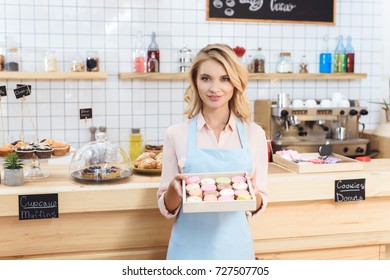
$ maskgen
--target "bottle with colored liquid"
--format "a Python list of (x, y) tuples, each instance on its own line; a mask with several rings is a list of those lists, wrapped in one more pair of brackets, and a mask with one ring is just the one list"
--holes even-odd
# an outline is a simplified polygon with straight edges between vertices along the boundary
[(346, 72), (349, 73), (354, 73), (354, 54), (355, 52), (351, 42), (352, 40), (351, 36), (348, 36), (347, 38), (346, 53)]
[(130, 158), (132, 163), (134, 163), (135, 159), (140, 155), (143, 153), (143, 140), (142, 135), (139, 128), (133, 128), (131, 132), (129, 143)]
[(323, 41), (323, 46), (322, 51), (320, 54), (320, 65), (319, 72), (322, 73), (331, 73), (332, 71), (332, 55), (329, 51), (328, 46), (328, 36), (324, 36)]
[(334, 73), (345, 73), (346, 71), (346, 55), (345, 48), (343, 44), (343, 37), (344, 36), (340, 35), (338, 40), (338, 44), (335, 50), (334, 55)]
[(152, 35), (151, 42), (148, 47), (147, 56), (147, 72), (160, 72), (159, 65), (160, 67), (159, 50), (158, 45), (156, 42), (156, 33), (152, 31)]
[(143, 40), (141, 31), (138, 31), (136, 39), (135, 48), (133, 54), (133, 72), (142, 72), (140, 73), (146, 72), (146, 54), (145, 49), (144, 49), (142, 40)]

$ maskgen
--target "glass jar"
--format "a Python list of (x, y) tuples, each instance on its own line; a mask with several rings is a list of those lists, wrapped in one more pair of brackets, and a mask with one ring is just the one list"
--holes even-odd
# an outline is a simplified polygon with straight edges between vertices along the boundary
[(85, 67), (84, 60), (80, 57), (78, 56), (74, 58), (71, 63), (71, 71), (74, 72), (83, 72), (85, 71)]
[(50, 51), (46, 51), (44, 59), (44, 69), (42, 69), (46, 72), (56, 72), (57, 70), (57, 62), (56, 51), (54, 50), (48, 50)]
[(5, 59), (4, 55), (3, 51), (4, 52), (3, 48), (0, 48), (0, 71), (3, 71), (5, 66), (4, 63), (5, 63)]
[(6, 50), (5, 65), (5, 70), (8, 71), (19, 71), (20, 57), (19, 53), (18, 48), (14, 47), (10, 47)]
[(91, 51), (87, 53), (86, 67), (88, 72), (99, 72), (99, 60), (98, 55), (96, 51)]
[(184, 46), (179, 52), (179, 72), (181, 72), (183, 73), (188, 71), (191, 65), (192, 61), (192, 50)]
[(281, 52), (279, 58), (279, 60), (277, 64), (276, 71), (278, 73), (292, 73), (293, 71), (293, 67), (291, 57), (291, 53), (289, 52)]
[(252, 73), (265, 73), (265, 58), (263, 54), (262, 53), (262, 48), (258, 48), (257, 54), (256, 54), (252, 57), (254, 58), (250, 57), (248, 67), (248, 71)]

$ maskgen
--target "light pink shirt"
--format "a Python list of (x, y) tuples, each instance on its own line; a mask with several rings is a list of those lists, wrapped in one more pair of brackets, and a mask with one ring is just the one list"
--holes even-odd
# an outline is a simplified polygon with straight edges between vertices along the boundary
[[(164, 195), (172, 179), (179, 173), (184, 173), (187, 154), (188, 131), (190, 120), (187, 120), (182, 123), (174, 125), (168, 128), (165, 138), (163, 152), (163, 167), (160, 184), (157, 194), (158, 198), (158, 204), (161, 214), (167, 218), (174, 218), (178, 213), (181, 206), (173, 213), (168, 212), (165, 206), (164, 199)], [(254, 123), (243, 122), (245, 132), (247, 136), (249, 148), (252, 154), (253, 162), (253, 172), (248, 176), (252, 176), (252, 182), (253, 186), (258, 188), (263, 200), (263, 205), (256, 215), (263, 211), (267, 204), (267, 189), (268, 157), (267, 144), (264, 130), (258, 125)], [(227, 149), (233, 149), (242, 148), (236, 125), (236, 118), (232, 112), (228, 123), (225, 128), (221, 133), (218, 141), (212, 129), (207, 125), (202, 114), (200, 112), (197, 122), (197, 137), (196, 142), (198, 148)], [(247, 216), (251, 216), (251, 212), (247, 212)]]

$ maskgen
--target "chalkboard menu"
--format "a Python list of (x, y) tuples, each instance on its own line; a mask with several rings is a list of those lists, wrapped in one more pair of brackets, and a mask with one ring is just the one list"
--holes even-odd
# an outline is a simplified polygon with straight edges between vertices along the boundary
[(335, 0), (207, 0), (206, 13), (207, 20), (247, 21), (287, 22), (300, 23), (335, 24)]
[(357, 201), (361, 200), (365, 200), (365, 179), (352, 179), (348, 180), (336, 180), (335, 183), (335, 202)]
[(44, 219), (59, 218), (58, 209), (58, 194), (35, 194), (33, 195), (19, 195), (19, 201), (18, 199), (19, 209), (19, 220)]

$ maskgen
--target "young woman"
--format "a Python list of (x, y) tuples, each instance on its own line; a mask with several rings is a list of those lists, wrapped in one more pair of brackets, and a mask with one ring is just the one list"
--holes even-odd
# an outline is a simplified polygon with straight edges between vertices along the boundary
[[(188, 118), (182, 123), (169, 127), (165, 138), (163, 154), (163, 168), (158, 196), (158, 203), (161, 213), (167, 218), (176, 218), (172, 231), (167, 254), (167, 259), (254, 259), (253, 239), (247, 218), (264, 211), (267, 201), (266, 183), (268, 167), (267, 145), (265, 134), (262, 128), (251, 121), (251, 107), (246, 95), (247, 71), (229, 46), (221, 44), (211, 44), (199, 51), (189, 71), (190, 83), (185, 93), (185, 100), (188, 104), (185, 112)], [(252, 213), (241, 211), (195, 213), (182, 213), (181, 208), (182, 197), (181, 186), (181, 180), (186, 178), (183, 173), (237, 172), (246, 171), (254, 187), (257, 205), (257, 210)]]

